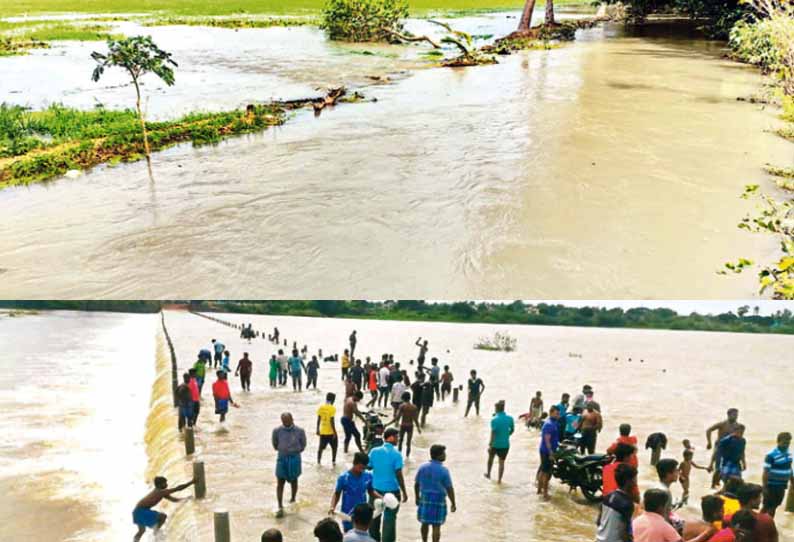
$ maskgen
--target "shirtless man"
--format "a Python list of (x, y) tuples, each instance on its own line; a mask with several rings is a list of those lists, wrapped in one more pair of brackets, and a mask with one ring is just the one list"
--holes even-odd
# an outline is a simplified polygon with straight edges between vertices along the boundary
[(166, 514), (151, 509), (164, 499), (174, 502), (179, 502), (186, 499), (181, 499), (170, 496), (174, 493), (181, 491), (194, 484), (194, 480), (177, 486), (173, 488), (168, 488), (167, 478), (159, 476), (154, 479), (155, 489), (148, 494), (138, 502), (133, 512), (133, 521), (138, 527), (138, 531), (134, 537), (134, 542), (138, 542), (145, 533), (147, 527), (158, 529), (164, 524), (167, 518)]
[(585, 412), (582, 416), (579, 428), (582, 436), (580, 444), (580, 449), (581, 453), (594, 454), (597, 440), (597, 434), (602, 430), (602, 418), (600, 413), (591, 403), (587, 403)]
[(402, 452), (404, 440), (406, 445), (406, 457), (410, 456), (414, 426), (421, 435), (421, 429), (419, 421), (419, 409), (411, 400), (411, 393), (406, 391), (401, 396), (402, 401), (393, 420), (389, 421), (386, 426), (399, 423), (399, 431), (398, 450)]
[(537, 427), (543, 412), (543, 406), (542, 391), (536, 391), (536, 395), (531, 400), (529, 407), (529, 415), (527, 418), (527, 427)]
[[(718, 442), (725, 436), (734, 432), (740, 424), (738, 422), (738, 409), (734, 408), (730, 408), (727, 412), (727, 419), (714, 424), (706, 430), (707, 449), (712, 450), (712, 440), (711, 436), (714, 431), (717, 431), (717, 437), (716, 441)], [(720, 471), (719, 466), (720, 462), (719, 451), (719, 447), (716, 447), (713, 452), (709, 468), (714, 469), (712, 479), (712, 489), (720, 487)]]
[(355, 439), (356, 446), (360, 452), (364, 452), (361, 442), (361, 436), (355, 424), (355, 416), (365, 421), (364, 416), (359, 412), (357, 404), (363, 397), (362, 391), (357, 391), (351, 396), (346, 398), (343, 407), (343, 415), (341, 419), (341, 423), (345, 434), (344, 445), (344, 453), (348, 453), (349, 444), (351, 439)]
[(422, 337), (419, 337), (416, 342), (415, 345), (419, 347), (419, 351), (417, 359), (417, 363), (419, 367), (423, 366), (428, 348), (428, 341), (426, 340), (422, 341)]

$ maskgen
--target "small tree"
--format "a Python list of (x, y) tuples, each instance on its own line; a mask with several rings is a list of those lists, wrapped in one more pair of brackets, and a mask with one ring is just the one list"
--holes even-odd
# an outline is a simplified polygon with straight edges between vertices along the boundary
[(141, 107), (140, 79), (147, 73), (153, 73), (169, 86), (175, 83), (173, 67), (177, 67), (177, 63), (171, 58), (171, 54), (162, 50), (153, 42), (151, 37), (136, 36), (119, 40), (108, 40), (108, 54), (103, 54), (95, 51), (90, 55), (97, 63), (92, 75), (92, 80), (96, 82), (100, 79), (106, 67), (119, 67), (125, 69), (130, 76), (136, 92), (136, 107), (143, 134), (144, 148), (147, 160), (150, 156), (150, 152), (145, 122)]

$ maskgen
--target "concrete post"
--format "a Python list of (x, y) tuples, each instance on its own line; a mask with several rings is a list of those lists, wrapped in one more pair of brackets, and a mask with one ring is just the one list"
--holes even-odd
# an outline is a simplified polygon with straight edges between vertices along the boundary
[(456, 386), (453, 390), (453, 398), (452, 396), (453, 403), (457, 403), (459, 400), (459, 388), (457, 387)]
[(193, 463), (193, 474), (195, 482), (194, 488), (195, 492), (195, 499), (203, 499), (206, 495), (206, 485), (204, 465), (203, 461), (197, 461)]
[(214, 511), (214, 538), (215, 542), (230, 542), (231, 538), (230, 533), (229, 515), (227, 511)]
[(186, 455), (190, 456), (190, 455), (194, 454), (195, 450), (195, 444), (194, 431), (192, 427), (185, 427), (185, 447)]

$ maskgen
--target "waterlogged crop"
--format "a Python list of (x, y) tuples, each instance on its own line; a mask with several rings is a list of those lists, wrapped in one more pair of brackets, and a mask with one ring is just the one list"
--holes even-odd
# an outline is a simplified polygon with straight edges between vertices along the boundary
[(322, 27), (327, 31), (329, 39), (359, 42), (378, 41), (391, 41), (394, 32), (401, 32), (403, 28), (403, 20), (408, 17), (408, 4), (406, 0), (327, 0), (322, 13)]

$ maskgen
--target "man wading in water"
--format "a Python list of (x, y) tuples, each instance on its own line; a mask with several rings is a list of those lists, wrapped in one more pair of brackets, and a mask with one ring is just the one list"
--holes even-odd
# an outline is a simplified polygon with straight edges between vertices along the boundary
[(181, 499), (170, 496), (185, 489), (193, 484), (194, 480), (177, 486), (173, 488), (168, 488), (167, 478), (159, 476), (154, 479), (155, 489), (138, 502), (133, 512), (133, 521), (138, 527), (138, 531), (134, 537), (134, 542), (138, 542), (144, 534), (147, 527), (151, 528), (158, 529), (164, 524), (167, 519), (167, 515), (151, 509), (164, 499), (174, 502), (179, 502), (186, 499)]
[(513, 418), (505, 413), (505, 403), (502, 399), (495, 404), (495, 413), (491, 421), (491, 433), (488, 451), (487, 469), (484, 476), (490, 480), (494, 457), (498, 457), (499, 461), (498, 472), (498, 483), (501, 484), (504, 472), (505, 461), (508, 454), (510, 445), (509, 440), (514, 431), (514, 422)]
[(241, 385), (243, 391), (250, 391), (250, 386), (253, 363), (249, 358), (249, 353), (244, 352), (243, 358), (239, 360), (235, 373), (235, 376), (240, 375)]
[(361, 441), (361, 436), (355, 424), (354, 416), (359, 417), (362, 421), (366, 421), (364, 417), (358, 410), (357, 403), (363, 398), (363, 394), (359, 391), (355, 391), (354, 395), (345, 399), (343, 410), (343, 415), (341, 419), (341, 423), (345, 434), (344, 445), (344, 453), (348, 453), (350, 440), (354, 438), (359, 452), (363, 452)]
[(467, 417), (472, 406), (474, 405), (477, 416), (479, 416), (480, 400), (482, 394), (485, 388), (483, 381), (477, 377), (477, 371), (472, 369), (470, 373), (471, 377), (468, 381), (468, 393), (467, 404), (464, 417)]
[[(711, 436), (714, 431), (717, 431), (717, 442), (727, 435), (734, 433), (739, 425), (738, 420), (739, 411), (735, 408), (730, 408), (727, 412), (727, 419), (723, 421), (716, 423), (707, 429), (706, 433), (707, 445), (708, 450), (712, 450), (712, 440)], [(720, 462), (719, 447), (716, 447), (713, 452), (709, 468), (714, 469), (712, 479), (712, 489), (718, 488), (720, 484)]]
[(273, 430), (272, 437), (273, 448), (278, 452), (275, 475), (277, 479), (277, 498), (278, 506), (277, 517), (284, 517), (283, 496), (285, 483), (289, 482), (291, 486), (291, 494), (290, 503), (295, 503), (298, 489), (298, 480), (302, 472), (301, 455), (306, 446), (306, 436), (304, 430), (294, 425), (292, 414), (286, 411), (281, 417), (282, 425)]
[(403, 444), (405, 441), (406, 447), (406, 458), (410, 456), (414, 426), (421, 435), (421, 430), (419, 422), (419, 408), (411, 402), (411, 393), (406, 391), (402, 395), (402, 401), (393, 420), (385, 424), (386, 426), (399, 423), (399, 432), (398, 451), (403, 452)]

